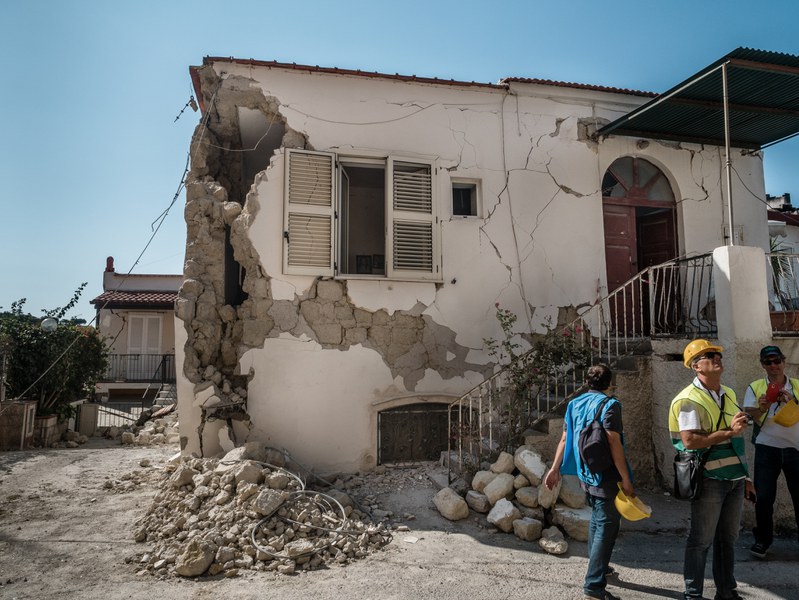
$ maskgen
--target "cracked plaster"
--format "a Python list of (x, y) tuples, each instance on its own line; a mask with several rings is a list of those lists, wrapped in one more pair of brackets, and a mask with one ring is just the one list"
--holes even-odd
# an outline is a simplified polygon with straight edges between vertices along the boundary
[[(463, 325), (492, 321), (494, 301), (528, 314), (528, 330), (543, 331), (546, 321), (563, 323), (600, 293), (603, 249), (600, 182), (602, 170), (620, 156), (641, 156), (664, 168), (680, 202), (697, 198), (680, 212), (683, 252), (705, 251), (718, 244), (711, 234), (721, 213), (720, 186), (721, 159), (715, 148), (620, 138), (595, 140), (595, 132), (617, 108), (603, 109), (597, 104), (515, 97), (515, 110), (501, 91), (473, 93), (368, 80), (369, 93), (361, 97), (348, 79), (333, 78), (320, 99), (318, 77), (270, 72), (270, 87), (241, 73), (220, 81), (210, 66), (202, 70), (208, 129), (198, 128), (192, 151), (192, 171), (187, 188), (187, 244), (186, 281), (177, 307), (188, 332), (186, 375), (196, 385), (221, 373), (221, 389), (243, 390), (240, 417), (247, 419), (247, 384), (264, 378), (263, 360), (248, 359), (257, 349), (282, 347), (289, 338), (329, 357), (347, 354), (376, 357), (394, 384), (374, 387), (373, 397), (433, 390), (446, 379), (472, 380), (491, 369), (482, 346), (481, 329)], [(237, 148), (237, 105), (259, 111), (286, 128), (280, 146), (311, 149), (310, 138), (319, 149), (391, 148), (393, 153), (413, 152), (424, 138), (426, 153), (438, 157), (440, 166), (454, 177), (480, 179), (483, 191), (483, 215), (470, 223), (444, 216), (443, 285), (285, 277), (279, 272), (280, 240), (274, 240), (274, 223), (280, 219), (282, 152), (279, 148), (252, 181), (244, 181), (241, 156), (214, 147)], [(242, 285), (248, 296), (240, 305), (224, 304), (224, 246), (227, 227), (236, 261), (247, 271)], [(460, 286), (475, 273), (480, 279), (481, 301), (464, 303)], [(468, 97), (469, 106), (456, 106), (450, 93)], [(399, 94), (418, 94), (418, 99), (391, 102)], [(249, 431), (263, 433), (264, 424), (249, 424)], [(410, 117), (415, 127), (402, 126)], [(567, 265), (572, 276), (561, 275)], [(382, 123), (378, 128), (359, 125)]]
[[(317, 278), (305, 293), (280, 280), (275, 287), (279, 300), (273, 297), (272, 278), (265, 271), (248, 232), (260, 209), (259, 184), (268, 178), (269, 168), (257, 175), (243, 203), (236, 200), (244, 195), (242, 186), (234, 184), (245, 172), (242, 163), (224, 149), (235, 148), (238, 106), (262, 111), (270, 120), (283, 119), (278, 101), (253, 89), (242, 77), (217, 79), (211, 70), (204, 69), (204, 89), (217, 89), (206, 101), (208, 108), (208, 122), (199, 126), (192, 146), (192, 168), (187, 185), (187, 202), (185, 212), (188, 234), (185, 277), (177, 305), (177, 314), (184, 322), (188, 336), (184, 373), (195, 386), (195, 406), (201, 406), (203, 414), (198, 434), (201, 439), (207, 419), (248, 421), (247, 384), (255, 375), (254, 368), (242, 376), (239, 361), (248, 350), (262, 347), (267, 339), (290, 334), (298, 339), (314, 340), (324, 349), (346, 350), (357, 344), (379, 353), (393, 377), (401, 379), (404, 389), (412, 391), (431, 369), (443, 378), (461, 377), (468, 372), (487, 373), (485, 364), (472, 364), (466, 359), (471, 349), (456, 343), (454, 332), (422, 314), (426, 306), (416, 300), (408, 310), (369, 310), (352, 302), (347, 294), (347, 283)], [(238, 306), (225, 305), (225, 232), (228, 227), (235, 260), (246, 270), (242, 288), (248, 297)], [(304, 136), (288, 127), (281, 146), (311, 148)]]

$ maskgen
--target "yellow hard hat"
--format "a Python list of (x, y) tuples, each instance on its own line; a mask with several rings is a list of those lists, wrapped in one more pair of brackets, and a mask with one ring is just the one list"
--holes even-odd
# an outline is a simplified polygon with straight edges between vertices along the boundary
[(687, 368), (691, 368), (691, 363), (694, 358), (708, 351), (723, 352), (723, 348), (717, 345), (713, 345), (705, 339), (697, 339), (690, 342), (685, 348), (683, 353), (684, 361), (684, 366)]
[(652, 513), (652, 508), (642, 502), (638, 496), (628, 498), (621, 488), (621, 484), (619, 484), (619, 491), (613, 502), (621, 516), (630, 521), (635, 521), (650, 517)]

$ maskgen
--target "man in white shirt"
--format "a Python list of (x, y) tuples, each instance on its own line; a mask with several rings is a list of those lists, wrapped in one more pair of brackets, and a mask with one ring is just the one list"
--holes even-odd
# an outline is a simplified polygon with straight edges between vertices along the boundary
[[(752, 441), (755, 445), (754, 483), (757, 496), (755, 505), (756, 525), (754, 532), (755, 542), (750, 549), (751, 555), (764, 559), (773, 540), (773, 508), (776, 497), (778, 480), (780, 472), (784, 473), (788, 489), (793, 502), (795, 516), (799, 529), (799, 423), (787, 426), (774, 422), (774, 416), (785, 404), (799, 399), (799, 380), (785, 376), (785, 357), (779, 347), (770, 344), (760, 351), (760, 361), (767, 377), (754, 381), (748, 386), (744, 399), (744, 410), (755, 420)], [(769, 384), (773, 384), (773, 392), (767, 393)]]

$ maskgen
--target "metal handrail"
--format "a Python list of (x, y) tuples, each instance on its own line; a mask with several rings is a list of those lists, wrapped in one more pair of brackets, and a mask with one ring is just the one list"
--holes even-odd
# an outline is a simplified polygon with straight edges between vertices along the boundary
[[(646, 268), (621, 286), (594, 304), (575, 320), (556, 331), (554, 335), (575, 335), (582, 345), (589, 345), (593, 362), (608, 362), (612, 368), (623, 358), (637, 353), (655, 337), (693, 337), (699, 335), (712, 336), (717, 332), (712, 279), (712, 254), (704, 254), (695, 257), (675, 259)], [(533, 347), (450, 403), (448, 413), (449, 438), (447, 460), (450, 472), (454, 441), (457, 447), (458, 461), (462, 464), (465, 450), (469, 457), (482, 457), (498, 450), (497, 435), (508, 429), (508, 424), (501, 421), (502, 400), (508, 401), (508, 393), (515, 393), (508, 380), (514, 369), (518, 372), (536, 359), (536, 348)], [(527, 428), (531, 429), (563, 407), (570, 400), (583, 391), (584, 369), (573, 369), (573, 365), (565, 364), (556, 369), (554, 378), (546, 377), (524, 404)]]

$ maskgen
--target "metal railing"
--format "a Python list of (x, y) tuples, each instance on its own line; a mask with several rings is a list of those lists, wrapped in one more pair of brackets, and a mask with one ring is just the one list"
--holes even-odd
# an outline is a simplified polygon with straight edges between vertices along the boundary
[(141, 415), (144, 409), (144, 402), (115, 402), (100, 404), (98, 407), (96, 428), (116, 426), (119, 427), (135, 423)]
[[(642, 351), (653, 337), (679, 337), (712, 336), (717, 333), (712, 275), (712, 255), (708, 254), (690, 258), (678, 259), (647, 268), (591, 307), (574, 321), (549, 335), (571, 337), (577, 348), (590, 353), (590, 363), (605, 362), (613, 366), (622, 358)], [(477, 465), (484, 458), (508, 447), (512, 433), (533, 428), (542, 420), (564, 407), (567, 402), (581, 392), (587, 366), (564, 359), (561, 364), (547, 363), (545, 376), (540, 376), (541, 360), (548, 361), (552, 358), (540, 354), (540, 348), (533, 347), (450, 404), (448, 418), (450, 434), (447, 457), (452, 472), (451, 460), (457, 460), (459, 471), (467, 461)], [(530, 372), (532, 376), (526, 380), (524, 374)], [(527, 381), (535, 384), (519, 385)]]
[(150, 382), (167, 383), (176, 381), (175, 366), (175, 354), (110, 354), (109, 359), (109, 364), (102, 381), (133, 382)]
[(768, 279), (769, 305), (772, 331), (781, 335), (799, 335), (799, 255), (779, 252), (766, 253), (766, 267)]
[(648, 267), (592, 307), (580, 317), (582, 324), (596, 334), (601, 358), (602, 349), (609, 356), (626, 354), (633, 347), (637, 347), (643, 338), (660, 338), (705, 336), (711, 337), (717, 334), (713, 277), (713, 265), (712, 254), (703, 254), (696, 257), (676, 259), (657, 265)]

